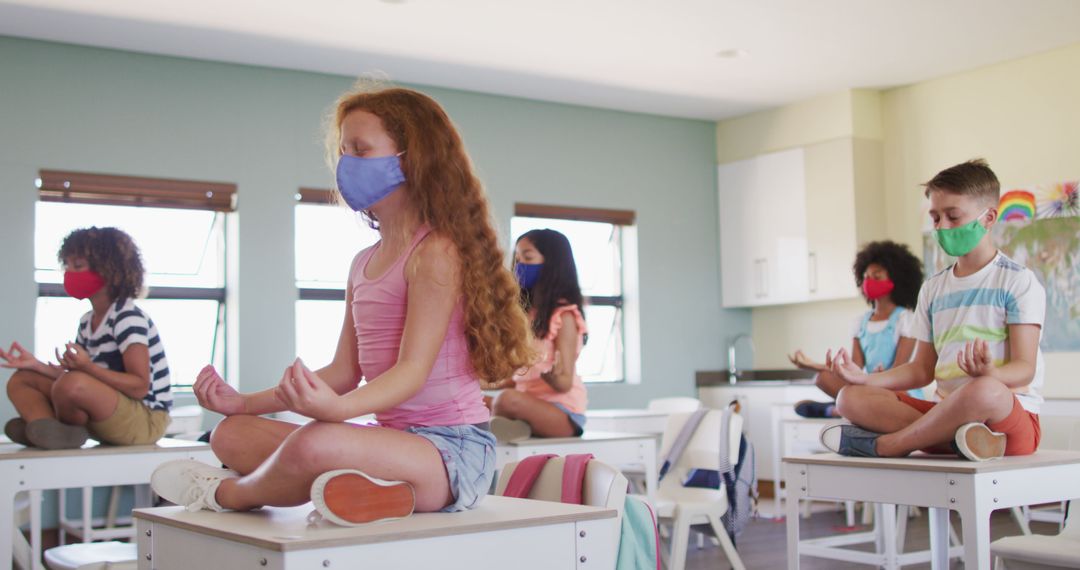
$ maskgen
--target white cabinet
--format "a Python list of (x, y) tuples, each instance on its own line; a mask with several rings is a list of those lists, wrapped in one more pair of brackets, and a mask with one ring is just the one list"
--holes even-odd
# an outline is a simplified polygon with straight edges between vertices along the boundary
[(699, 387), (698, 396), (704, 406), (711, 408), (722, 408), (734, 400), (739, 401), (744, 420), (743, 427), (744, 433), (755, 449), (757, 479), (772, 480), (774, 472), (774, 458), (773, 447), (780, 428), (774, 421), (774, 407), (780, 405), (792, 405), (799, 400), (808, 399), (827, 401), (828, 397), (812, 384), (800, 384), (751, 382), (740, 385), (709, 387)]
[[(864, 239), (883, 233), (878, 204), (871, 204), (866, 197), (877, 191), (873, 178), (881, 171), (874, 162), (881, 148), (850, 137), (834, 140), (720, 165), (718, 169), (718, 195), (723, 305), (727, 307), (763, 306), (852, 297), (858, 295), (851, 270), (857, 248), (856, 217), (857, 197), (864, 203), (860, 213)], [(857, 196), (856, 179), (859, 174), (863, 192)]]
[(807, 286), (807, 243), (806, 230), (804, 164), (802, 148), (757, 156), (752, 159), (721, 165), (718, 172), (723, 302), (725, 306), (748, 306), (794, 302), (803, 299)]

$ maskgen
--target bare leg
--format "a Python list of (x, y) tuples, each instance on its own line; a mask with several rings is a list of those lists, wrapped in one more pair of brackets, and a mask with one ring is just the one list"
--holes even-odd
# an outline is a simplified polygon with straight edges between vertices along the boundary
[(251, 474), (278, 449), (290, 434), (297, 430), (300, 426), (290, 423), (249, 415), (233, 415), (225, 418), (212, 430), (211, 446), (215, 454), (222, 463), (243, 475)]
[(530, 424), (533, 434), (540, 437), (571, 437), (575, 435), (575, 427), (566, 413), (551, 403), (516, 390), (503, 390), (495, 399), (493, 407), (493, 413), (498, 416), (525, 421)]
[(118, 405), (120, 394), (116, 389), (84, 372), (76, 371), (69, 371), (60, 376), (52, 385), (51, 397), (57, 418), (66, 424), (83, 426), (92, 421), (103, 421), (114, 414)]
[(238, 479), (225, 479), (218, 488), (215, 499), (222, 507), (243, 510), (265, 505), (292, 506), (303, 504), (310, 499), (310, 488), (316, 476), (334, 469), (357, 469), (376, 478), (409, 482), (415, 491), (417, 512), (437, 511), (453, 501), (446, 470), (440, 454), (433, 444), (421, 436), (387, 428), (334, 423), (313, 422), (295, 430), (271, 456), (251, 474)]
[(877, 387), (860, 385), (850, 385), (841, 390), (838, 395), (837, 408), (841, 415), (862, 428), (879, 433), (892, 433), (905, 428), (923, 416), (919, 411), (899, 400), (893, 391)]
[(838, 396), (840, 390), (851, 385), (838, 375), (828, 370), (825, 370), (818, 373), (815, 379), (815, 385), (829, 396), (835, 400)]
[(11, 375), (7, 385), (7, 393), (10, 400), (21, 417), (28, 423), (36, 420), (56, 417), (50, 397), (54, 380), (36, 372), (25, 370), (18, 370)]
[(956, 431), (960, 426), (971, 422), (994, 423), (1004, 420), (1012, 411), (1014, 399), (1012, 392), (1001, 382), (991, 378), (982, 377), (974, 379), (951, 394), (916, 421), (894, 433), (889, 433), (878, 438), (876, 446), (878, 453), (883, 456), (902, 456), (916, 450), (948, 443), (953, 440)]

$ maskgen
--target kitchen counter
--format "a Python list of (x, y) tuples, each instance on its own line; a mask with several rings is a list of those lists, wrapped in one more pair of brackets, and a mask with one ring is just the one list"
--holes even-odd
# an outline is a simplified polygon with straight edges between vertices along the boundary
[[(746, 387), (767, 387), (801, 385), (813, 385), (814, 372), (795, 369), (782, 369), (780, 370), (739, 370), (735, 386)], [(697, 371), (695, 377), (695, 386), (700, 387), (710, 387), (733, 386), (729, 382), (729, 373), (726, 369), (718, 371)]]

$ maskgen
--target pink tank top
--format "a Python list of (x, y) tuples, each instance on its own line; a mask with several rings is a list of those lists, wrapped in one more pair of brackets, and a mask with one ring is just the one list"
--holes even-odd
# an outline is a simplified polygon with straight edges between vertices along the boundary
[[(421, 390), (409, 399), (393, 408), (375, 413), (380, 425), (397, 429), (413, 426), (444, 426), (481, 423), (490, 420), (490, 413), (483, 403), (482, 392), (470, 360), (463, 322), (463, 300), (459, 300), (453, 311), (444, 340), (430, 373)], [(373, 380), (392, 367), (397, 361), (405, 324), (408, 293), (405, 272), (406, 262), (419, 244), (432, 230), (424, 225), (417, 232), (409, 246), (385, 273), (373, 279), (365, 278), (365, 269), (374, 252), (380, 247), (382, 241), (358, 253), (349, 272), (353, 296), (351, 308), (355, 326), (360, 365), (366, 380)]]
[(577, 329), (576, 352), (571, 355), (560, 355), (576, 361), (584, 345), (584, 340), (587, 330), (585, 321), (576, 305), (565, 305), (554, 310), (550, 322), (547, 336), (543, 339), (534, 339), (534, 346), (540, 358), (537, 362), (524, 372), (513, 377), (517, 390), (546, 401), (563, 405), (571, 412), (584, 414), (587, 406), (587, 392), (580, 375), (575, 375), (571, 388), (566, 392), (560, 393), (553, 388), (542, 378), (542, 374), (552, 370), (556, 357), (556, 340), (563, 325), (563, 315), (568, 314), (574, 319)]

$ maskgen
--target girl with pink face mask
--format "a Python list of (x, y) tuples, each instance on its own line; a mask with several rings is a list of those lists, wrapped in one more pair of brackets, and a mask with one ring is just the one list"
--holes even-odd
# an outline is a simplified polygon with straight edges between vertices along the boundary
[[(907, 334), (923, 278), (921, 263), (905, 246), (891, 241), (880, 241), (866, 244), (857, 255), (853, 268), (856, 283), (871, 309), (857, 318), (852, 329), (853, 344), (851, 353), (853, 362), (868, 372), (881, 371), (909, 361), (914, 354), (915, 340)], [(830, 370), (832, 354), (827, 352), (825, 364), (810, 360), (800, 349), (788, 358), (799, 368), (817, 371), (816, 385), (833, 398), (846, 383)], [(806, 400), (796, 403), (796, 412), (805, 417), (837, 417), (834, 402), (817, 402)], [(912, 396), (922, 398), (922, 390), (912, 390)]]
[(90, 227), (73, 231), (64, 240), (57, 255), (64, 268), (64, 289), (72, 298), (89, 300), (91, 310), (80, 319), (75, 340), (55, 350), (57, 363), (43, 363), (16, 341), (6, 351), (0, 346), (0, 367), (16, 369), (7, 383), (7, 393), (19, 415), (5, 423), (5, 434), (15, 443), (46, 449), (80, 448), (89, 437), (110, 445), (133, 445), (153, 443), (162, 437), (168, 424), (172, 398), (168, 364), (161, 339), (152, 320), (133, 301), (143, 291), (144, 270), (138, 248), (129, 235), (119, 229)]

